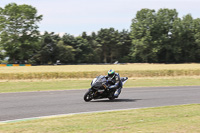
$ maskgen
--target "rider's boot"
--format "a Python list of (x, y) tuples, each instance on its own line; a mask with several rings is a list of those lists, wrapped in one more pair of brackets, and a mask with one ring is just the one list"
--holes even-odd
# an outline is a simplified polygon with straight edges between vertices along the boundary
[(122, 87), (121, 89), (121, 87), (117, 89), (116, 90), (114, 94), (114, 97), (117, 98), (118, 98), (118, 97), (121, 92)]

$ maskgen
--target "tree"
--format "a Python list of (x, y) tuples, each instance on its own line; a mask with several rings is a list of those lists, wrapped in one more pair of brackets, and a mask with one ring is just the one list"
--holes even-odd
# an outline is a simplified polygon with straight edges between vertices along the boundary
[(194, 36), (195, 42), (196, 48), (195, 46), (195, 51), (193, 51), (195, 54), (195, 58), (196, 56), (195, 61), (196, 62), (200, 62), (200, 18), (195, 19), (193, 20), (194, 28)]
[(139, 11), (138, 11), (136, 16), (137, 17), (132, 20), (131, 30), (132, 46), (130, 55), (132, 56), (133, 61), (138, 62), (149, 62), (147, 63), (156, 62), (161, 62), (165, 63), (169, 62), (173, 62), (172, 57), (172, 52), (174, 48), (174, 43), (173, 43), (171, 38), (171, 34), (173, 34), (173, 26), (174, 22), (178, 19), (178, 14), (175, 9), (159, 9), (157, 13), (153, 10), (147, 9), (143, 9)]
[(186, 62), (194, 62), (196, 57), (195, 56), (196, 47), (194, 35), (194, 28), (193, 19), (191, 15), (189, 14), (185, 16), (184, 16), (181, 22), (182, 26), (181, 39), (182, 37), (181, 41), (182, 57), (183, 61)]
[(171, 38), (174, 44), (173, 51), (174, 51), (173, 54), (175, 58), (174, 62), (195, 62), (198, 57), (198, 52), (197, 52), (199, 48), (198, 43), (198, 34), (200, 30), (200, 27), (198, 21), (199, 20), (195, 21), (190, 14), (189, 14), (180, 19), (179, 19), (174, 23), (173, 27), (172, 34)]
[(157, 53), (158, 61), (161, 63), (167, 63), (174, 62), (174, 55), (173, 50), (176, 46), (178, 44), (174, 44), (172, 41), (171, 35), (172, 35), (173, 26), (174, 22), (178, 19), (178, 14), (176, 10), (174, 9), (159, 9), (156, 15), (156, 22), (154, 31), (152, 35), (153, 36), (153, 40), (157, 40), (155, 46), (155, 47), (159, 48)]
[(73, 63), (75, 59), (75, 51), (72, 46), (66, 45), (65, 45), (63, 41), (59, 41), (57, 46), (58, 48), (58, 49), (57, 53), (58, 51), (56, 59), (60, 61), (62, 63)]
[(85, 39), (85, 46), (87, 46), (87, 50), (86, 48), (83, 52), (84, 56), (85, 55), (84, 59), (85, 57), (85, 63), (101, 63), (102, 61), (101, 57), (102, 49), (101, 51), (101, 46), (96, 40), (97, 36), (96, 33), (92, 32), (92, 34), (90, 36), (86, 34), (88, 33), (84, 32), (83, 32), (81, 37), (84, 39)]
[(119, 54), (116, 54), (116, 58), (120, 61), (118, 62), (131, 62), (131, 59), (129, 55), (131, 46), (131, 43), (130, 32), (126, 30), (121, 30), (123, 31), (119, 32), (120, 36), (120, 45), (118, 45), (118, 49), (117, 53)]
[(108, 28), (110, 29), (102, 29), (98, 32), (96, 41), (101, 45), (102, 50), (103, 60), (104, 63), (109, 63), (107, 62), (113, 63), (113, 61), (117, 60), (117, 55), (121, 53), (118, 53), (118, 49), (121, 44), (120, 39), (120, 35), (118, 31), (113, 28)]
[(0, 48), (0, 64), (2, 59), (3, 61), (4, 58), (4, 54), (2, 50)]
[(10, 62), (15, 63), (16, 60), (28, 60), (33, 56), (35, 45), (37, 45), (38, 37), (39, 33), (37, 23), (42, 20), (42, 15), (37, 15), (37, 9), (29, 5), (17, 5), (16, 3), (12, 3), (7, 5), (6, 5), (4, 9), (2, 7), (0, 10), (0, 16), (1, 14), (0, 21), (1, 21), (0, 28), (0, 38), (1, 38), (0, 42), (6, 52), (6, 54), (9, 58)]
[(75, 55), (76, 59), (76, 62), (79, 63), (91, 63), (93, 59), (94, 55), (93, 57), (91, 45), (89, 44), (88, 40), (83, 38), (80, 36), (78, 37), (76, 37), (76, 57)]
[(74, 36), (69, 34), (65, 34), (62, 38), (62, 40), (66, 46), (67, 45), (72, 46), (74, 49), (76, 46), (76, 40)]
[(60, 36), (53, 33), (55, 32), (47, 33), (49, 32), (45, 32), (44, 35), (41, 36), (40, 41), (40, 46), (37, 53), (34, 57), (37, 63), (42, 64), (51, 64), (56, 63), (57, 58), (58, 54), (58, 48), (57, 46), (58, 42), (62, 39), (59, 37)]
[(171, 43), (173, 46), (172, 51), (171, 55), (172, 53), (172, 62), (179, 63), (183, 62), (182, 57), (182, 47), (181, 49), (182, 42), (181, 31), (182, 33), (181, 19), (179, 18), (175, 20), (173, 24), (173, 26), (171, 32), (170, 39), (171, 37)]
[(159, 49), (154, 46), (156, 42), (156, 40), (153, 40), (153, 34), (156, 35), (153, 33), (156, 21), (156, 15), (155, 10), (145, 9), (141, 9), (143, 10), (138, 11), (135, 18), (132, 21), (131, 29), (131, 33), (132, 45), (130, 55), (132, 57), (132, 61), (135, 62), (156, 62), (157, 60), (157, 53)]

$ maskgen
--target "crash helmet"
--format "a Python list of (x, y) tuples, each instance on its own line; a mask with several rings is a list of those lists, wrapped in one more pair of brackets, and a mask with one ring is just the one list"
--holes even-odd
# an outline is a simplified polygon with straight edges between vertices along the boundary
[(108, 71), (108, 77), (113, 78), (115, 77), (115, 71), (111, 69)]

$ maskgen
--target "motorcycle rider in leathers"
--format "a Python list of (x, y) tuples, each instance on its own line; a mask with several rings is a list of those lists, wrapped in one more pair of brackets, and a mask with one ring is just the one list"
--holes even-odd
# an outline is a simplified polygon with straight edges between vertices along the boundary
[[(114, 97), (117, 98), (121, 92), (122, 86), (122, 82), (120, 78), (120, 76), (117, 72), (116, 74), (115, 71), (111, 69), (111, 70), (108, 71), (108, 75), (106, 76), (106, 80), (107, 79), (109, 84), (108, 89), (116, 89), (115, 94), (114, 92)], [(111, 95), (110, 97), (112, 97)]]

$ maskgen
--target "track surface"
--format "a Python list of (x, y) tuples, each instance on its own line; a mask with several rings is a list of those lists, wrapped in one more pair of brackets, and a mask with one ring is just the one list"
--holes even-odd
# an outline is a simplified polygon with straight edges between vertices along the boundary
[(83, 95), (87, 90), (49, 91), (47, 92), (34, 92), (12, 93), (0, 93), (0, 121), (19, 119), (25, 118), (45, 116), (52, 115), (74, 113), (96, 111), (123, 109), (132, 108), (153, 107), (171, 105), (189, 104), (196, 103), (200, 103), (200, 86), (191, 86), (189, 87), (154, 87), (146, 88), (148, 87), (142, 88), (123, 88), (122, 92), (119, 98), (113, 101), (109, 101), (108, 99), (94, 100), (90, 102), (83, 102)]

